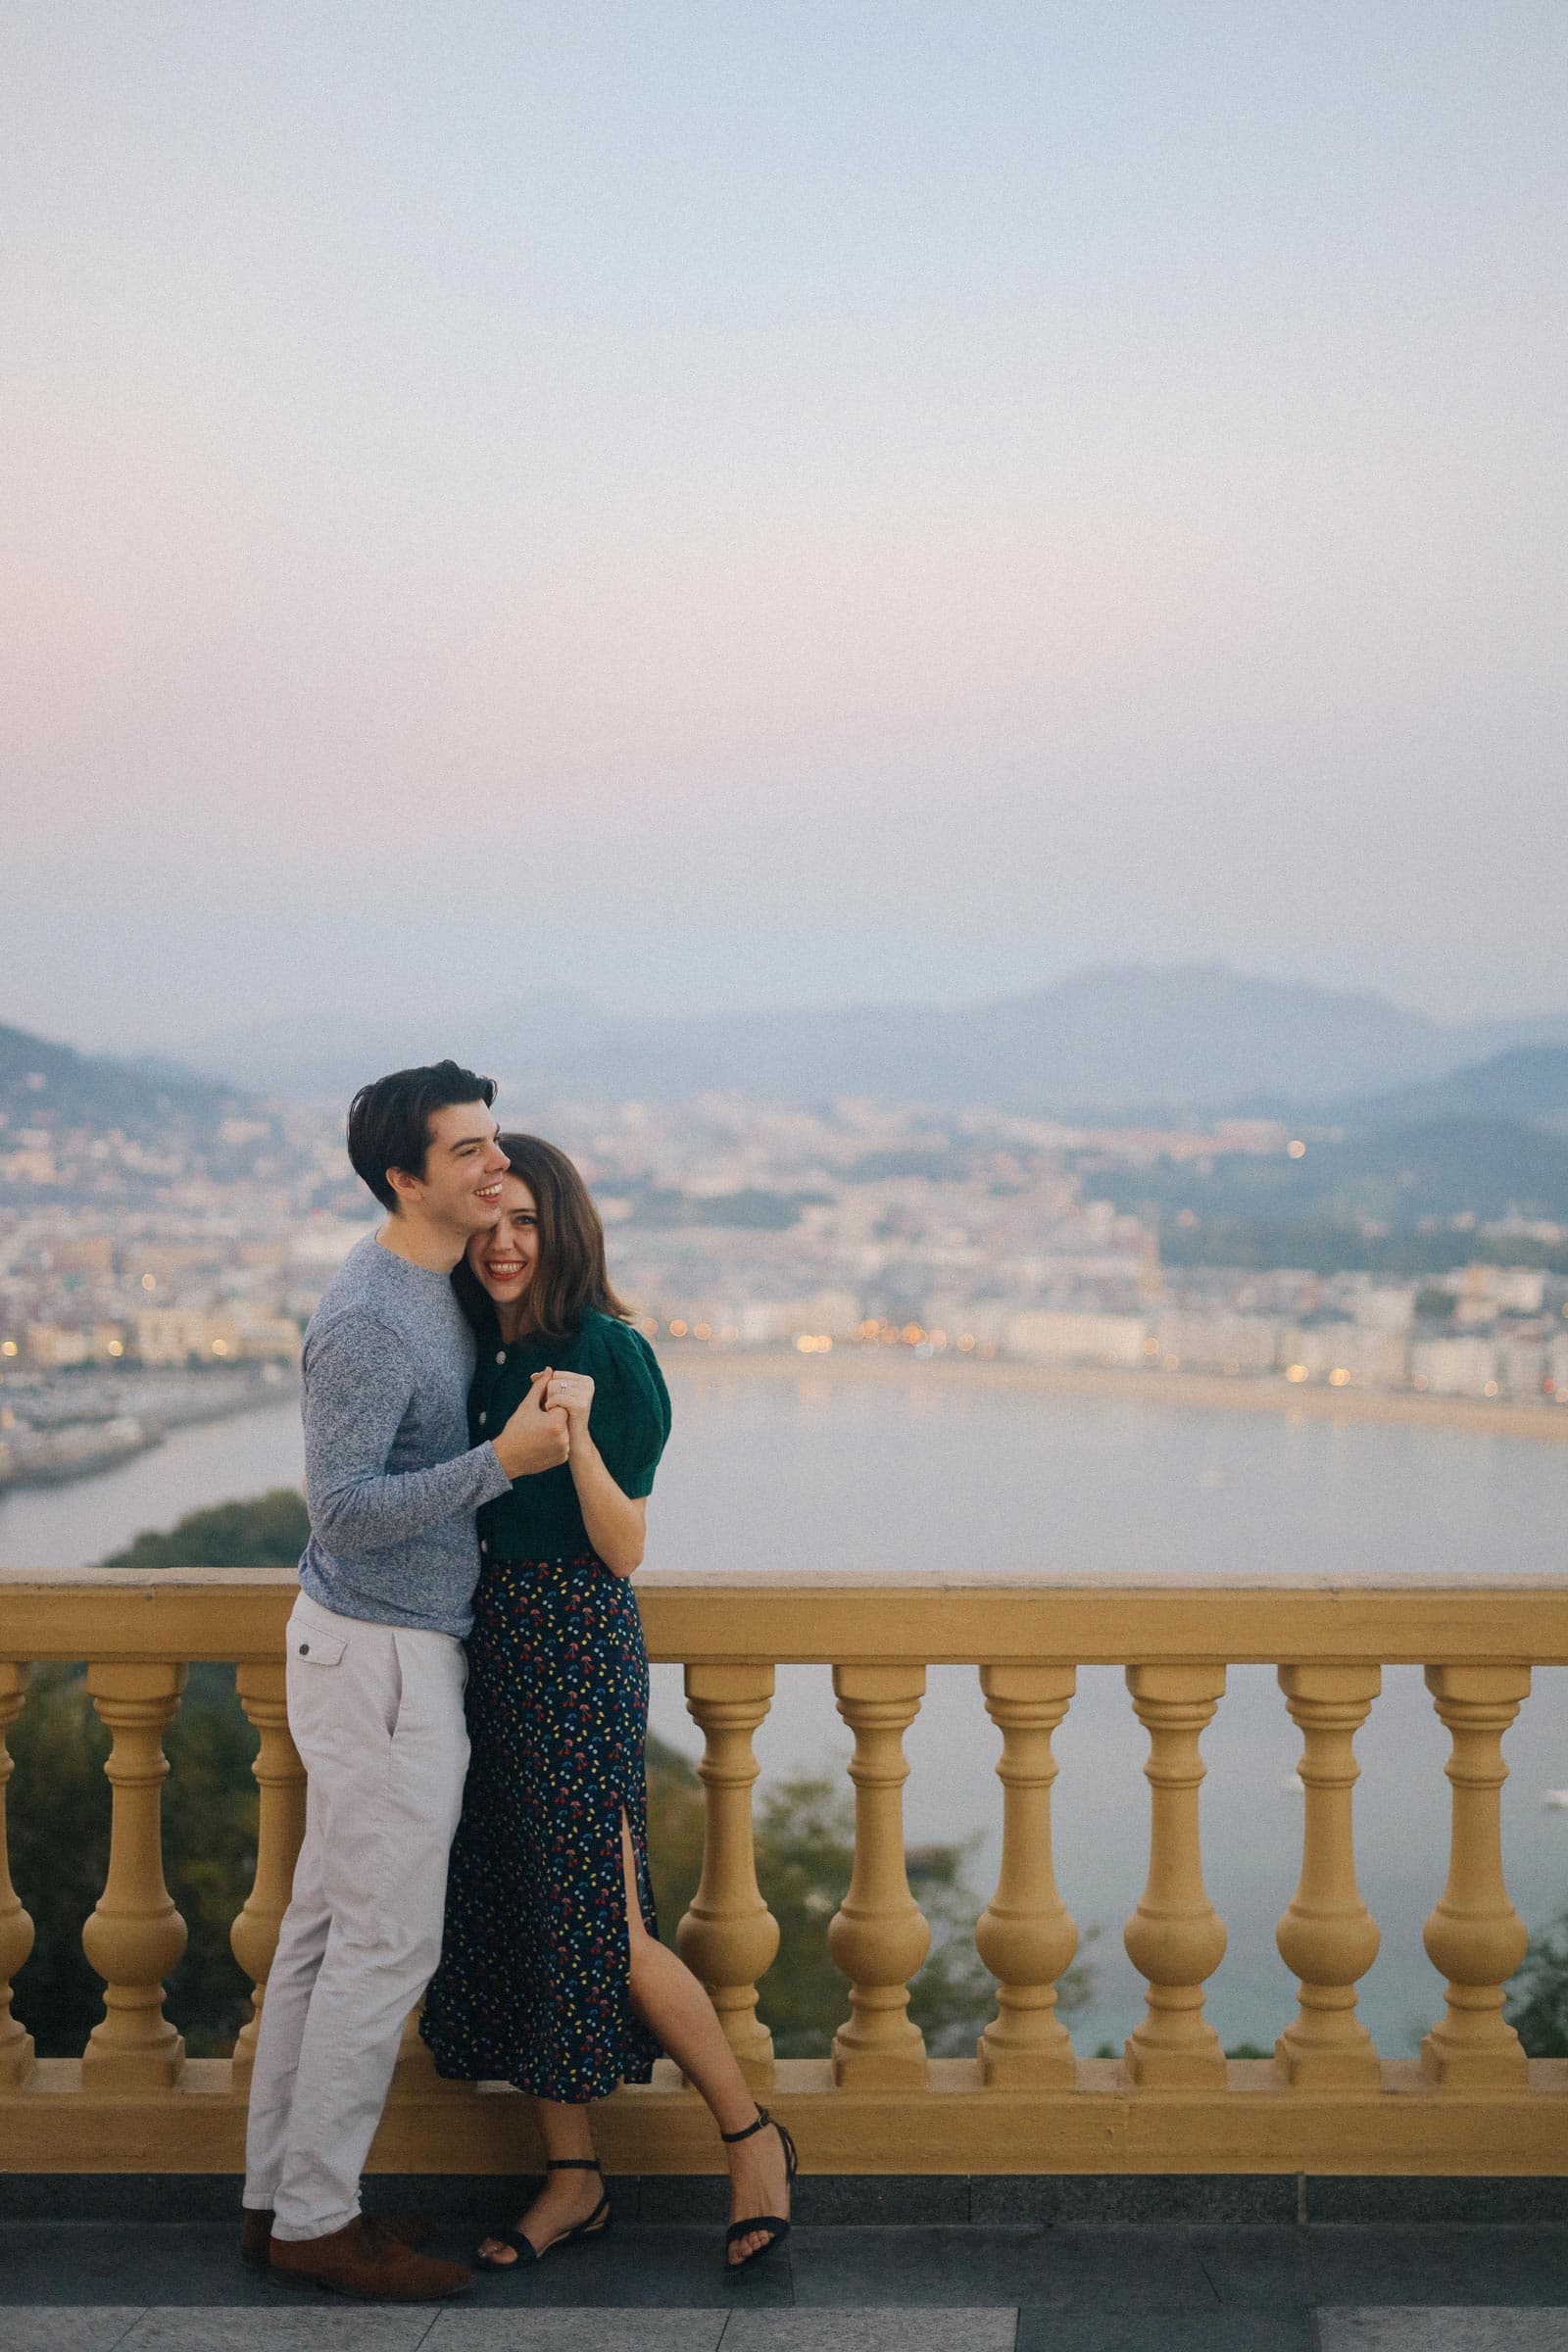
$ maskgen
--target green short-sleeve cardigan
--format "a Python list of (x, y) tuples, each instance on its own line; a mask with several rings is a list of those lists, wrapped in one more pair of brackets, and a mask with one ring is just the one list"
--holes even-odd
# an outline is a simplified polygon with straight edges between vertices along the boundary
[[(641, 1334), (613, 1317), (590, 1309), (579, 1331), (569, 1339), (547, 1341), (531, 1334), (508, 1345), (491, 1317), (477, 1332), (477, 1362), (468, 1401), (470, 1439), (476, 1445), (496, 1435), (527, 1394), (533, 1373), (545, 1367), (584, 1374), (596, 1383), (589, 1428), (612, 1478), (629, 1497), (647, 1496), (670, 1428), (669, 1396), (654, 1351)], [(487, 1559), (542, 1560), (580, 1557), (592, 1549), (567, 1464), (515, 1481), (508, 1493), (485, 1504), (478, 1513), (478, 1529)]]

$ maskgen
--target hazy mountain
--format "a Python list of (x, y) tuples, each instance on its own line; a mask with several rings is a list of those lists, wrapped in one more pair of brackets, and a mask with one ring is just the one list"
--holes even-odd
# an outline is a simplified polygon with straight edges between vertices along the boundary
[[(366, 1080), (395, 1069), (450, 1057), (483, 1073), (503, 1078), (539, 1065), (539, 1055), (529, 1053), (529, 1040), (538, 1034), (542, 1018), (538, 1004), (492, 1005), (450, 1016), (408, 1002), (376, 1016), (345, 1018), (326, 1009), (313, 1021), (291, 1015), (205, 1035), (183, 1052), (187, 1065), (216, 1077), (235, 1076), (259, 1092), (294, 1099), (323, 1098), (342, 1103)], [(548, 1015), (552, 1055), (559, 1059), (592, 1050), (624, 1032), (626, 1025), (585, 1000), (552, 1003)]]
[(1525, 1046), (1459, 1069), (1439, 1080), (1348, 1104), (1346, 1122), (1360, 1130), (1405, 1126), (1418, 1122), (1471, 1119), (1517, 1121), (1568, 1135), (1568, 1045)]
[(806, 1102), (844, 1094), (949, 1104), (979, 1103), (1044, 1113), (1198, 1113), (1267, 1101), (1298, 1105), (1378, 1095), (1442, 1080), (1467, 1064), (1516, 1046), (1568, 1048), (1568, 1016), (1449, 1028), (1371, 995), (1261, 980), (1210, 966), (1093, 969), (1033, 993), (957, 1007), (872, 1005), (669, 1017), (617, 1017), (589, 1003), (494, 1004), (459, 1021), (431, 1018), (405, 1004), (374, 1021), (285, 1021), (210, 1037), (186, 1055), (201, 1067), (270, 1092), (343, 1098), (369, 1074), (448, 1053), (503, 1079), (510, 1109), (567, 1097), (678, 1099), (712, 1090)]
[(34, 1127), (114, 1129), (135, 1137), (167, 1131), (172, 1122), (206, 1131), (245, 1105), (245, 1098), (233, 1088), (159, 1059), (124, 1060), (89, 1055), (17, 1028), (0, 1024), (0, 1113), (8, 1129)]

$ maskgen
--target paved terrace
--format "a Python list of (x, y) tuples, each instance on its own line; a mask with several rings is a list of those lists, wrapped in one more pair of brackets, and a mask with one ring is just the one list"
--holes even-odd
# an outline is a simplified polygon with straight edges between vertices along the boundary
[[(237, 2184), (228, 2179), (11, 2176), (0, 2180), (0, 2344), (6, 2352), (1563, 2352), (1568, 2345), (1568, 2185), (1551, 2180), (803, 2178), (791, 2240), (743, 2281), (727, 2282), (721, 2272), (722, 2186), (715, 2180), (662, 2178), (612, 2181), (617, 2224), (608, 2242), (558, 2256), (514, 2280), (485, 2277), (463, 2303), (431, 2308), (351, 2305), (278, 2286), (240, 2268), (236, 2257)], [(510, 2201), (493, 2180), (377, 2179), (368, 2204), (386, 2210), (421, 2206), (439, 2220), (438, 2250), (460, 2256)]]

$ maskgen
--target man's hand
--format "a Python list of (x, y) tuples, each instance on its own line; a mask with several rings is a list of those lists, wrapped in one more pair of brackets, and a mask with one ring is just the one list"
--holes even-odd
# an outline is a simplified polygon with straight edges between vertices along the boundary
[(546, 1385), (552, 1377), (549, 1367), (533, 1374), (529, 1391), (492, 1444), (498, 1459), (510, 1478), (514, 1480), (554, 1468), (566, 1460), (569, 1452), (569, 1424), (564, 1408), (546, 1408)]

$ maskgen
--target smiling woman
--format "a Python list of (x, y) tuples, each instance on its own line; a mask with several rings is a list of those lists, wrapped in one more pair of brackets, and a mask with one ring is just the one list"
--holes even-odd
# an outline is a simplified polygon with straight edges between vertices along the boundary
[(479, 1511), (482, 1564), (468, 1647), (467, 1716), (472, 1755), (451, 1860), (441, 1964), (430, 1985), (421, 2027), (443, 2076), (511, 2082), (533, 2096), (553, 2177), (516, 2224), (482, 2240), (475, 2257), (485, 2269), (510, 2269), (603, 2230), (609, 2214), (585, 2110), (623, 2081), (646, 2082), (662, 2048), (702, 2093), (731, 2153), (732, 2216), (726, 2259), (733, 2270), (766, 2253), (787, 2231), (794, 2146), (755, 2104), (708, 1991), (658, 1935), (649, 1869), (645, 1766), (650, 1671), (630, 1577), (643, 1558), (647, 1499), (670, 1427), (669, 1401), (656, 1357), (609, 1285), (602, 1223), (575, 1165), (542, 1138), (502, 1135), (508, 1164), (496, 1224), (473, 1235), (455, 1280), (479, 1334), (468, 1432), (476, 1445), (507, 1416), (560, 1409), (567, 1418), (567, 1462), (519, 1480)]

